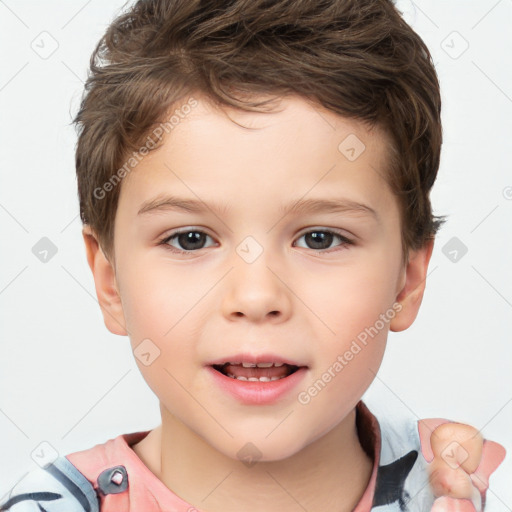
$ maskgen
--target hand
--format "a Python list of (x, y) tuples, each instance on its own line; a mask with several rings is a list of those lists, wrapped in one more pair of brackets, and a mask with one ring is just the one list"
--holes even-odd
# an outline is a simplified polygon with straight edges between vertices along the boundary
[(478, 430), (471, 426), (438, 418), (419, 420), (418, 426), (423, 456), (429, 463), (429, 478), (432, 491), (437, 498), (430, 512), (481, 512), (485, 504), (485, 494), (489, 484), (489, 476), (501, 463), (505, 456), (505, 449), (500, 444), (484, 439)]

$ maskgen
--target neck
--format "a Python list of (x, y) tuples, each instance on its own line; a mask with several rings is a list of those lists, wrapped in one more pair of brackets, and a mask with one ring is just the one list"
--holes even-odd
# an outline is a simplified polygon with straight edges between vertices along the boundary
[(139, 443), (132, 447), (149, 469), (170, 489), (182, 499), (201, 510), (212, 512), (227, 512), (243, 510), (250, 512), (277, 512), (283, 510), (317, 512), (331, 510), (342, 512), (351, 512), (359, 501), (369, 482), (373, 463), (360, 445), (355, 420), (356, 410), (352, 410), (336, 427), (295, 454), (283, 460), (275, 461), (258, 461), (255, 465), (248, 466), (219, 452), (162, 407), (162, 425), (151, 432)]

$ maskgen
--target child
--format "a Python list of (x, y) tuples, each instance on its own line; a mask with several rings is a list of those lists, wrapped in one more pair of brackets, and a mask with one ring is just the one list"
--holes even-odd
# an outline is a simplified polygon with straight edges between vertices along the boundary
[(429, 194), (436, 177), (442, 141), (439, 86), (428, 49), (388, 0), (264, 1), (225, 1), (141, 0), (111, 24), (93, 56), (86, 92), (76, 120), (79, 127), (76, 163), (84, 241), (106, 327), (113, 333), (129, 337), (140, 371), (160, 402), (162, 425), (150, 431), (125, 434), (89, 449), (60, 457), (23, 480), (0, 506), (0, 510), (35, 510), (140, 511), (376, 511), (481, 510), (488, 479), (505, 455), (501, 445), (483, 439), (474, 428), (437, 419), (401, 422), (375, 417), (360, 399), (378, 372), (389, 332), (407, 329), (414, 321), (421, 303), (434, 237), (442, 221), (432, 216)]

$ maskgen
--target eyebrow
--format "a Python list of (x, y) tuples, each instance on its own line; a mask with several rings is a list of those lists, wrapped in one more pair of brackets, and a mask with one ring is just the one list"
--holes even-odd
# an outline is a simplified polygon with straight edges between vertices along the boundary
[[(280, 213), (285, 214), (324, 213), (346, 213), (372, 215), (378, 222), (379, 218), (378, 213), (368, 205), (358, 202), (342, 198), (338, 199), (302, 199), (302, 198), (286, 206), (281, 206)], [(227, 212), (229, 208), (228, 205), (213, 202), (209, 204), (199, 200), (184, 198), (173, 196), (158, 196), (143, 203), (137, 214), (138, 215), (151, 214), (158, 214), (166, 211), (181, 210), (191, 213), (203, 213), (209, 210), (215, 212), (223, 214)]]

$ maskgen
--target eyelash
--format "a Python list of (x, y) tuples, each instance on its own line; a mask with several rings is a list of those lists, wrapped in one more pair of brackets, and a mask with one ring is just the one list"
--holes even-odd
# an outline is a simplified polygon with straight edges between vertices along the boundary
[[(349, 245), (354, 245), (354, 242), (337, 231), (330, 229), (323, 229), (315, 228), (301, 234), (299, 238), (301, 238), (310, 233), (329, 233), (339, 238), (342, 243), (333, 249), (309, 249), (322, 254), (334, 252), (345, 249)], [(167, 243), (173, 239), (184, 233), (201, 233), (213, 239), (210, 235), (198, 229), (192, 229), (188, 229), (176, 231), (165, 237), (158, 242), (158, 245), (162, 245), (165, 249), (177, 254), (191, 254), (197, 252), (202, 249), (190, 250), (179, 250)]]

